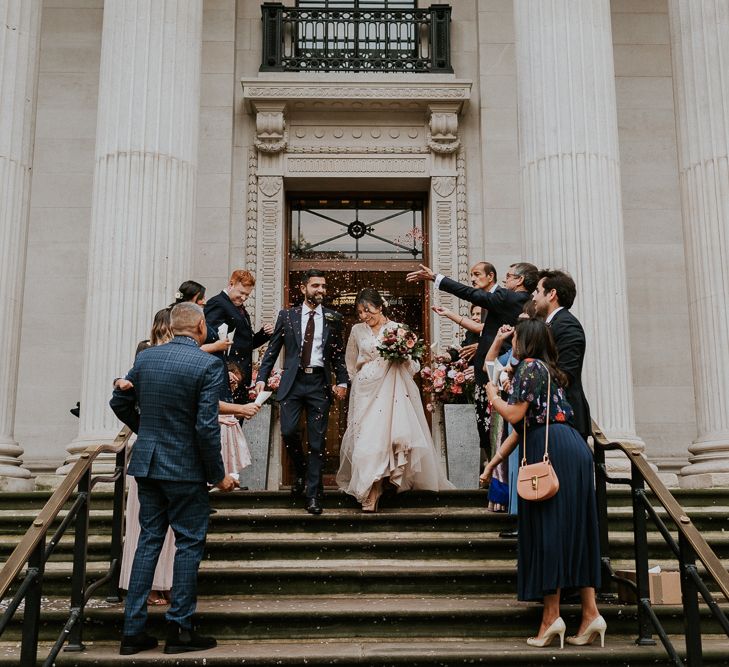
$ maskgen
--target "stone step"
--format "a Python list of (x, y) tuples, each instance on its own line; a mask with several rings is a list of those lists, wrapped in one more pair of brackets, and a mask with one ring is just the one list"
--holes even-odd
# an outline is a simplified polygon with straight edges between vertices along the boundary
[[(428, 594), (451, 594), (466, 595), (487, 592), (494, 594), (512, 594), (516, 586), (516, 560), (493, 559), (365, 558), (323, 558), (313, 553), (309, 558), (268, 559), (260, 560), (203, 560), (199, 571), (200, 591), (210, 595), (265, 595), (276, 594), (309, 595), (410, 593), (414, 590), (426, 590)], [(46, 569), (43, 591), (46, 596), (67, 596), (70, 590), (71, 562), (49, 562)], [(103, 577), (109, 567), (103, 562), (90, 562), (86, 576), (89, 583)], [(651, 559), (650, 566), (660, 565), (663, 570), (676, 570), (678, 565), (673, 559)], [(632, 560), (614, 559), (612, 563), (615, 569), (633, 569)], [(100, 598), (106, 595), (106, 590), (97, 593)], [(713, 581), (708, 586), (713, 589)]]
[[(341, 667), (359, 666), (382, 667), (404, 666), (413, 667), (446, 667), (458, 665), (488, 664), (497, 666), (542, 667), (546, 665), (607, 666), (669, 665), (663, 646), (636, 646), (632, 637), (607, 636), (604, 650), (597, 646), (536, 649), (528, 646), (522, 637), (482, 640), (441, 638), (437, 636), (424, 640), (329, 640), (305, 642), (287, 641), (221, 641), (216, 649), (188, 654), (165, 655), (161, 648), (125, 657), (118, 656), (118, 642), (94, 643), (81, 653), (61, 653), (56, 662), (59, 667), (124, 665), (132, 664), (138, 667), (156, 667), (197, 666), (214, 667), (244, 664), (248, 667), (265, 666), (297, 666), (320, 667), (334, 665)], [(708, 637), (703, 643), (705, 667), (726, 666), (727, 645), (725, 639)], [(0, 647), (0, 666), (15, 667), (18, 663), (19, 649), (17, 643), (2, 643)], [(671, 640), (681, 654), (685, 653), (683, 636), (670, 636)], [(45, 656), (50, 646), (43, 642), (39, 647), (39, 656)]]
[[(370, 556), (384, 558), (402, 558), (410, 555), (416, 558), (439, 559), (503, 558), (513, 561), (516, 557), (516, 538), (500, 539), (497, 532), (446, 531), (360, 532), (321, 531), (309, 534), (297, 534), (273, 532), (228, 533), (224, 532), (210, 532), (206, 545), (206, 559), (252, 559), (310, 558), (314, 552), (325, 558), (362, 558)], [(610, 535), (610, 554), (612, 558), (628, 559), (634, 555), (632, 533), (612, 531)], [(109, 535), (91, 535), (89, 541), (89, 560), (108, 560), (110, 544)], [(729, 532), (706, 531), (702, 534), (720, 558), (729, 558)], [(660, 558), (667, 556), (667, 546), (659, 533), (651, 533), (648, 538), (649, 558)], [(54, 553), (53, 561), (67, 561), (73, 558), (73, 534), (61, 539)], [(0, 561), (5, 560), (22, 539), (22, 535), (8, 535), (0, 542)]]
[[(241, 596), (201, 597), (198, 604), (198, 625), (200, 631), (228, 640), (261, 639), (297, 640), (363, 638), (401, 638), (426, 639), (434, 636), (473, 639), (513, 638), (528, 628), (537, 628), (541, 617), (541, 605), (518, 602), (512, 597), (490, 595), (442, 596), (405, 594), (376, 596), (369, 595), (271, 596)], [(85, 608), (84, 641), (113, 641), (122, 634), (123, 605), (94, 601)], [(636, 606), (602, 602), (601, 611), (607, 622), (610, 634), (629, 636), (637, 631)], [(57, 637), (68, 615), (68, 600), (56, 598), (44, 601), (40, 639), (50, 641)], [(684, 630), (683, 610), (679, 605), (657, 605), (653, 608), (667, 632), (680, 635)], [(150, 607), (149, 631), (159, 636), (165, 636), (165, 606)], [(561, 613), (572, 633), (579, 626), (580, 610), (576, 604), (563, 604)], [(706, 607), (701, 607), (701, 627), (704, 634), (719, 634), (721, 630)], [(3, 636), (3, 640), (21, 640), (22, 614), (18, 614)], [(729, 603), (723, 608), (729, 612)]]
[[(487, 490), (455, 490), (436, 493), (418, 492), (410, 492), (386, 497), (384, 501), (390, 507), (484, 507), (487, 502)], [(211, 499), (213, 505), (218, 508), (241, 507), (276, 507), (285, 508), (291, 506), (292, 500), (289, 491), (247, 491), (239, 490), (229, 494), (212, 494)], [(702, 508), (714, 506), (729, 507), (729, 488), (717, 488), (715, 489), (670, 489), (671, 493), (683, 507), (695, 507)], [(0, 510), (41, 509), (52, 495), (48, 490), (22, 493), (0, 493)], [(332, 488), (325, 491), (326, 505), (332, 507), (359, 507), (352, 497)], [(630, 506), (630, 493), (628, 489), (610, 488), (608, 492), (608, 502), (611, 507)], [(113, 493), (106, 491), (94, 490), (93, 503), (97, 509), (112, 509)]]
[[(324, 514), (317, 516), (307, 514), (298, 504), (285, 507), (263, 507), (221, 508), (211, 516), (210, 532), (273, 532), (296, 533), (393, 531), (439, 531), (499, 532), (515, 525), (516, 518), (507, 514), (490, 512), (483, 507), (419, 507), (409, 508), (384, 506), (379, 513), (364, 513), (355, 508), (330, 507), (326, 504)], [(729, 505), (687, 509), (687, 513), (701, 531), (729, 531)], [(37, 515), (36, 510), (0, 510), (0, 535), (23, 535)], [(625, 507), (609, 507), (610, 530), (632, 531), (632, 509)], [(92, 533), (100, 534), (109, 533), (112, 511), (94, 509), (91, 513), (90, 525)], [(58, 517), (58, 522), (66, 515), (63, 510)], [(658, 515), (666, 518), (665, 511), (659, 510)]]

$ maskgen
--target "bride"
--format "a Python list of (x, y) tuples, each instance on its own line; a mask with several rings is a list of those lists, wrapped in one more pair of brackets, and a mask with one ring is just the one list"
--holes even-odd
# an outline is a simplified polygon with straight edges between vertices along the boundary
[(438, 490), (454, 488), (442, 472), (426, 420), (418, 389), (412, 377), (420, 369), (417, 361), (387, 361), (377, 351), (378, 338), (385, 330), (401, 326), (387, 318), (385, 302), (374, 288), (363, 288), (356, 297), (355, 306), (360, 322), (352, 327), (346, 350), (346, 364), (351, 380), (351, 388), (347, 428), (340, 448), (340, 467), (336, 479), (340, 489), (353, 496), (362, 504), (363, 511), (376, 511), (386, 478), (400, 492), (411, 489)]

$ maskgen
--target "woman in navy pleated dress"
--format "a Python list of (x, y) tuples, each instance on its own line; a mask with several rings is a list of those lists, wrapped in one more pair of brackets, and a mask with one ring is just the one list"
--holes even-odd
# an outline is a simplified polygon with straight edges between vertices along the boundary
[[(582, 603), (582, 620), (576, 635), (567, 638), (568, 644), (589, 644), (598, 636), (603, 644), (606, 625), (596, 606), (595, 589), (600, 583), (600, 554), (592, 452), (582, 438), (570, 425), (572, 410), (564, 395), (565, 377), (557, 367), (557, 352), (548, 326), (542, 320), (528, 319), (516, 325), (513, 341), (514, 356), (521, 360), (515, 371), (508, 401), (501, 398), (495, 385), (487, 384), (487, 394), (493, 408), (514, 426), (514, 430), (489, 463), (488, 473), (518, 445), (522, 458), (523, 434), (526, 426), (526, 458), (528, 465), (541, 461), (544, 455), (547, 410), (549, 414), (549, 458), (561, 485), (557, 494), (548, 500), (534, 502), (519, 498), (518, 521), (518, 599), (526, 601), (543, 600), (544, 605), (542, 621), (537, 637), (529, 638), (526, 643), (533, 646), (547, 646), (557, 636), (564, 643), (565, 626), (559, 611), (560, 592), (565, 589), (579, 589)], [(551, 385), (548, 397), (548, 381), (551, 375)]]

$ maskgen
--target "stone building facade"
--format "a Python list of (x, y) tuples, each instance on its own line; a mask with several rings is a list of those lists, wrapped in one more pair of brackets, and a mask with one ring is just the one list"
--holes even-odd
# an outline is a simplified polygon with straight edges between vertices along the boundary
[[(178, 284), (191, 276), (214, 294), (225, 285), (231, 268), (249, 268), (258, 278), (252, 309), (257, 323), (272, 321), (280, 307), (294, 296), (289, 283), (306, 260), (292, 252), (293, 212), (327, 205), (397, 207), (402, 200), (418, 202), (422, 247), (411, 256), (464, 281), (470, 264), (486, 258), (502, 273), (519, 259), (571, 271), (579, 288), (574, 310), (585, 326), (589, 343), (584, 380), (596, 419), (610, 435), (645, 444), (648, 459), (686, 486), (729, 484), (729, 276), (729, 80), (729, 0), (455, 0), (451, 4), (447, 68), (433, 58), (423, 71), (342, 71), (335, 63), (318, 72), (279, 67), (295, 33), (266, 34), (261, 3), (253, 0), (185, 0), (150, 4), (121, 0), (0, 0), (0, 237), (2, 248), (0, 291), (0, 476), (5, 488), (29, 487), (34, 472), (62, 469), (87, 445), (114, 437), (119, 425), (106, 407), (112, 378), (129, 368), (137, 341), (146, 337), (153, 312), (170, 302)], [(400, 50), (444, 49), (423, 22), (396, 37)], [(451, 344), (458, 333), (446, 321), (425, 315), (421, 324), (434, 344)], [(347, 257), (331, 270), (376, 271), (384, 265)], [(423, 293), (418, 304), (461, 307), (447, 295)], [(309, 51), (322, 35), (297, 38)], [(419, 2), (390, 2), (392, 12), (408, 5), (430, 8)], [(354, 45), (366, 51), (374, 37), (357, 37)], [(396, 274), (408, 265), (389, 254)], [(80, 421), (67, 411), (81, 400)], [(433, 22), (441, 5), (423, 13)], [(340, 9), (359, 3), (329, 1)]]

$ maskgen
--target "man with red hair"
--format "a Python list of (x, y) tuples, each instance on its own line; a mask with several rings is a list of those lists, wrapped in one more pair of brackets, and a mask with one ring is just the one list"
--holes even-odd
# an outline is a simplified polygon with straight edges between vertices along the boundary
[(235, 331), (233, 342), (226, 360), (236, 362), (242, 370), (241, 386), (249, 387), (252, 383), (252, 360), (253, 350), (265, 344), (270, 338), (273, 331), (273, 325), (266, 323), (259, 331), (254, 333), (250, 317), (244, 305), (255, 285), (255, 277), (248, 270), (234, 270), (231, 275), (228, 286), (217, 295), (209, 299), (205, 306), (205, 318), (208, 327), (216, 332), (223, 323), (227, 324), (229, 333)]

